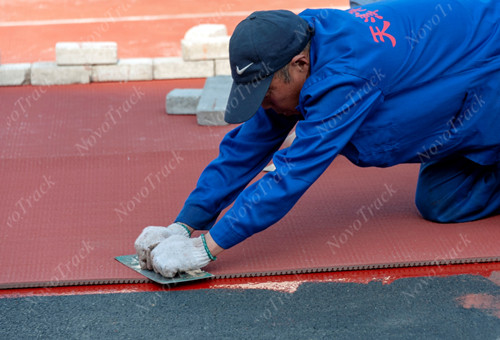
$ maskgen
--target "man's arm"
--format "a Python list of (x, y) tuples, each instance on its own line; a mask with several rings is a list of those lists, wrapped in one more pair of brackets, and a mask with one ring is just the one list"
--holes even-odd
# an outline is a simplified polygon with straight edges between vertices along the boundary
[(202, 173), (195, 188), (186, 201), (183, 208), (175, 220), (182, 222), (194, 229), (203, 230), (209, 229), (214, 223), (221, 211), (229, 205), (248, 184), (268, 163), (296, 123), (298, 118), (291, 119), (277, 114), (273, 110), (265, 111), (261, 107), (253, 118), (229, 132), (224, 138), (220, 145), (219, 156), (208, 165)]
[[(276, 152), (273, 160), (277, 170), (267, 174), (247, 188), (239, 195), (233, 206), (209, 232), (216, 244), (225, 249), (229, 248), (258, 232), (263, 230), (280, 220), (295, 204), (316, 179), (322, 174), (348, 142), (369, 114), (379, 104), (383, 101), (383, 93), (374, 86), (367, 91), (358, 91), (366, 84), (367, 80), (347, 74), (342, 74), (327, 70), (327, 73), (309, 81), (301, 93), (301, 110), (306, 118), (297, 124), (295, 140), (289, 148)], [(353, 96), (353, 92), (360, 95)]]

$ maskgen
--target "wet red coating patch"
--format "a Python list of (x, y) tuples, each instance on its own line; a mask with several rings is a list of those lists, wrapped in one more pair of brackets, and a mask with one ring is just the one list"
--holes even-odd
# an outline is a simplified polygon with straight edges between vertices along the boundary
[(489, 277), (488, 278), (489, 280), (493, 282), (499, 286), (500, 286), (500, 271), (493, 271)]
[[(200, 289), (268, 289), (292, 292), (304, 282), (330, 282), (366, 284), (373, 281), (379, 281), (385, 284), (390, 284), (396, 280), (406, 278), (432, 276), (435, 271), (435, 267), (424, 266), (420, 267), (352, 271), (289, 275), (268, 276), (258, 277), (208, 280), (196, 281), (176, 286), (167, 287), (152, 283), (134, 284), (99, 285), (77, 286), (45, 288), (33, 288), (0, 290), (0, 298), (7, 298), (35, 296), (78, 295), (144, 292), (195, 290)], [(479, 275), (487, 278), (500, 270), (500, 263), (485, 263), (481, 264), (472, 264), (441, 266), (440, 276), (447, 276), (464, 274)]]
[(466, 309), (478, 309), (482, 310), (491, 315), (493, 315), (500, 319), (500, 296), (495, 296), (488, 294), (469, 294), (458, 298), (459, 303)]

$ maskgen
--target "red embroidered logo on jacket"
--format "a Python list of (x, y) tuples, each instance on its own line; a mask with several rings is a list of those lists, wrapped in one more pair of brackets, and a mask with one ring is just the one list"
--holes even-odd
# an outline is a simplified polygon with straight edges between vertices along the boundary
[(381, 42), (385, 42), (384, 38), (388, 38), (394, 48), (396, 45), (396, 41), (395, 37), (385, 31), (391, 26), (389, 21), (384, 20), (382, 16), (378, 14), (379, 10), (369, 11), (363, 8), (359, 7), (358, 8), (350, 9), (348, 13), (352, 14), (361, 19), (364, 19), (364, 22), (368, 22), (375, 23), (379, 20), (383, 20), (383, 24), (382, 30), (377, 26), (369, 26), (372, 36), (373, 40), (377, 43)]

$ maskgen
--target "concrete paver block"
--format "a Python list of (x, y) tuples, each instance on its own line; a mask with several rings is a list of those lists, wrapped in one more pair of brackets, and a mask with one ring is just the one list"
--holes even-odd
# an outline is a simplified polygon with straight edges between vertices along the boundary
[(54, 85), (77, 84), (85, 84), (90, 82), (91, 66), (59, 66), (53, 62), (38, 62), (32, 64), (31, 71), (31, 85)]
[(13, 86), (30, 84), (31, 67), (31, 63), (21, 63), (17, 64), (5, 64), (0, 66), (0, 86)]
[(229, 59), (219, 59), (215, 60), (215, 75), (218, 76), (227, 75), (231, 76), (231, 71)]
[(196, 110), (203, 90), (201, 89), (174, 89), (167, 94), (166, 99), (166, 112), (169, 114), (196, 114)]
[(223, 36), (221, 37), (213, 37), (190, 40), (184, 39), (181, 41), (182, 55), (183, 59), (187, 61), (201, 60), (216, 59), (229, 59), (229, 44), (230, 36)]
[(120, 59), (116, 65), (102, 65), (92, 66), (91, 82), (120, 81), (144, 81), (153, 79), (153, 59), (149, 58), (132, 58), (128, 59)]
[(232, 78), (229, 76), (219, 76), (207, 78), (201, 97), (196, 110), (197, 119), (198, 125), (207, 125), (211, 126), (218, 125), (228, 125), (224, 120), (224, 115), (230, 92), (232, 84)]
[(214, 68), (215, 69), (213, 60), (193, 61), (185, 61), (179, 57), (171, 57), (167, 58), (153, 58), (153, 73), (154, 79), (170, 79), (193, 78), (199, 78), (214, 77)]
[(117, 42), (58, 42), (56, 45), (56, 61), (58, 65), (89, 65), (112, 64), (117, 64)]
[(184, 39), (187, 40), (194, 40), (213, 37), (218, 37), (227, 36), (227, 27), (223, 24), (200, 24), (189, 29), (185, 34)]

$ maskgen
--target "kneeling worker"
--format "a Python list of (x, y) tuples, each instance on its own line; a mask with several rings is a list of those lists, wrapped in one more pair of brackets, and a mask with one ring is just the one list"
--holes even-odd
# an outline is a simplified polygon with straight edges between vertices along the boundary
[[(269, 227), (281, 219), (340, 153), (359, 166), (387, 167), (402, 163), (421, 163), (415, 203), (425, 219), (440, 222), (461, 222), (474, 220), (500, 213), (500, 5), (498, 1), (448, 0), (438, 3), (433, 0), (385, 1), (343, 11), (330, 9), (306, 10), (298, 15), (288, 11), (263, 11), (253, 13), (236, 27), (230, 41), (230, 60), (233, 83), (225, 115), (227, 123), (241, 123), (221, 140), (219, 156), (207, 166), (174, 223), (167, 227), (146, 227), (137, 239), (135, 245), (142, 267), (170, 277), (181, 271), (202, 268), (224, 250)], [(249, 183), (272, 159), (277, 169), (247, 187)], [(279, 150), (280, 145), (295, 126), (296, 138), (290, 147)], [(190, 238), (192, 230), (210, 230), (206, 235)], [(233, 207), (216, 222), (221, 211), (233, 202)]]

